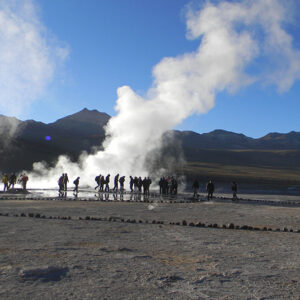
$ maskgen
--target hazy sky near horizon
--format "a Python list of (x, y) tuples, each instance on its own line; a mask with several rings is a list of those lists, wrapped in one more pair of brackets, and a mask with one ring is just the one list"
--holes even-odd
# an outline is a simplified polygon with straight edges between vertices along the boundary
[[(70, 1), (52, 0), (26, 1), (31, 4), (39, 26), (42, 30), (42, 35), (47, 37), (47, 46), (42, 43), (40, 48), (25, 51), (43, 51), (44, 55), (36, 60), (45, 65), (47, 73), (37, 67), (32, 76), (32, 81), (42, 77), (43, 81), (32, 92), (35, 99), (25, 110), (19, 113), (19, 119), (32, 119), (47, 123), (76, 112), (84, 108), (95, 109), (112, 115), (116, 114), (114, 108), (117, 97), (117, 90), (120, 86), (127, 85), (140, 95), (145, 95), (152, 84), (152, 68), (165, 57), (173, 57), (197, 50), (199, 39), (191, 40), (186, 38), (186, 19), (187, 5), (198, 7), (206, 1), (168, 0), (74, 0)], [(300, 131), (299, 111), (300, 107), (300, 83), (298, 79), (288, 91), (278, 92), (278, 86), (264, 84), (258, 82), (232, 93), (224, 92), (217, 94), (215, 107), (203, 115), (193, 115), (175, 128), (182, 130), (192, 130), (200, 133), (221, 129), (237, 132), (253, 137), (260, 137), (270, 132), (279, 132)], [(300, 23), (299, 19), (300, 1), (286, 0), (291, 12), (283, 29), (293, 38), (293, 48), (300, 50)], [(261, 61), (257, 60), (249, 68), (255, 69)], [(0, 106), (0, 114), (5, 114)], [(210, 1), (214, 3), (223, 1)]]

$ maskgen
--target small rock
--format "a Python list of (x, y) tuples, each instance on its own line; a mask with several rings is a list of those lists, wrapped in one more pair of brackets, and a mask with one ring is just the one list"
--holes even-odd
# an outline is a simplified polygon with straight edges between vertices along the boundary
[(66, 276), (66, 274), (70, 270), (66, 267), (42, 266), (44, 267), (32, 268), (28, 268), (22, 269), (19, 273), (20, 277), (24, 280), (40, 280), (44, 282), (55, 281), (60, 281), (62, 277)]
[(229, 229), (234, 229), (235, 227), (233, 223), (230, 223), (228, 226)]

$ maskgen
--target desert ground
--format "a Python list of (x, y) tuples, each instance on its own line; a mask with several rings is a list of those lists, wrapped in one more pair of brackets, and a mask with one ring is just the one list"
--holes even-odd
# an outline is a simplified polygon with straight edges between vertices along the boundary
[(243, 200), (232, 202), (228, 195), (219, 195), (211, 201), (191, 201), (190, 195), (182, 194), (172, 198), (163, 198), (153, 195), (146, 199), (138, 196), (121, 198), (112, 194), (96, 197), (91, 192), (82, 193), (77, 197), (57, 198), (54, 191), (34, 191), (29, 195), (0, 194), (0, 201), (0, 299), (300, 299), (300, 197), (295, 196), (265, 195), (240, 195)]

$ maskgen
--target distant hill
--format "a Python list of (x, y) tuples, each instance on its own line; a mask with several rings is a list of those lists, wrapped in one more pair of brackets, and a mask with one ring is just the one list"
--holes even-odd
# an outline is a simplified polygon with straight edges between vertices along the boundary
[(270, 133), (265, 136), (261, 138), (256, 140), (256, 147), (262, 149), (275, 149), (279, 150), (288, 149), (300, 149), (300, 132), (297, 132), (293, 131), (286, 134), (274, 133)]
[(72, 115), (60, 119), (53, 123), (46, 124), (32, 120), (24, 121), (23, 122), (14, 118), (6, 118), (3, 127), (4, 131), (10, 123), (16, 124), (15, 135), (11, 138), (9, 143), (7, 143), (8, 138), (7, 134), (0, 135), (0, 172), (4, 171), (8, 172), (31, 168), (34, 162), (43, 160), (50, 164), (55, 162), (58, 156), (62, 154), (68, 154), (74, 161), (82, 151), (91, 151), (93, 147), (100, 147), (105, 137), (104, 127), (107, 123), (110, 117), (107, 113), (102, 113), (96, 110), (89, 110), (85, 108), (81, 111)]
[(184, 148), (185, 147), (199, 149), (247, 149), (252, 147), (253, 143), (252, 143), (254, 139), (247, 137), (244, 135), (226, 131), (224, 130), (216, 130), (209, 133), (199, 134), (195, 132), (191, 131), (174, 131), (174, 138), (180, 140)]
[[(247, 168), (268, 168), (268, 173), (272, 169), (300, 173), (300, 132), (291, 132), (286, 134), (276, 133), (270, 133), (263, 137), (256, 139), (248, 137), (242, 134), (220, 130), (215, 130), (208, 133), (201, 134), (191, 131), (171, 131), (164, 136), (164, 146), (160, 155), (159, 163), (163, 163), (168, 156), (183, 155), (187, 163), (181, 171), (190, 177), (195, 176), (198, 171), (204, 179), (214, 169), (215, 178), (225, 176), (220, 170), (226, 166), (234, 166), (241, 170)], [(30, 120), (24, 121), (0, 115), (0, 172), (10, 172), (25, 169), (30, 169), (35, 161), (45, 161), (52, 165), (60, 154), (68, 154), (73, 161), (77, 160), (79, 154), (83, 151), (91, 152), (95, 146), (99, 150), (105, 137), (104, 127), (111, 118), (108, 114), (94, 110), (85, 109), (49, 124)], [(14, 137), (8, 139), (9, 131), (15, 131)], [(256, 173), (252, 169), (253, 181)], [(298, 179), (293, 179), (296, 184)], [(277, 175), (278, 181), (281, 175)]]
[(76, 113), (60, 119), (53, 123), (48, 124), (48, 126), (57, 130), (67, 131), (71, 134), (78, 136), (78, 135), (82, 136), (99, 135), (100, 131), (103, 137), (104, 133), (103, 128), (107, 123), (110, 118), (108, 114), (100, 112), (96, 110), (89, 110), (85, 108), (81, 111)]
[(293, 131), (289, 133), (285, 134), (275, 133), (270, 133), (263, 137), (256, 139), (245, 136), (245, 135), (227, 131), (223, 130), (215, 130), (208, 133), (201, 134), (191, 131), (175, 131), (174, 134), (175, 138), (181, 141), (183, 146), (198, 149), (217, 149), (221, 150), (228, 149), (236, 149), (277, 150), (289, 150), (296, 149), (300, 150), (300, 132)]

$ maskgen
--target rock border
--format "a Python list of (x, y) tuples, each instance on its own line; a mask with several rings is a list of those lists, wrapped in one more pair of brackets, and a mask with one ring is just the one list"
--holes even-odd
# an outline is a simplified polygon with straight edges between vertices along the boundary
[(22, 213), (18, 214), (2, 213), (0, 211), (0, 216), (9, 217), (25, 217), (42, 219), (55, 220), (64, 220), (87, 221), (91, 221), (114, 222), (124, 223), (139, 224), (156, 224), (160, 226), (163, 225), (179, 226), (190, 227), (207, 228), (218, 229), (239, 230), (258, 231), (262, 231), (287, 233), (300, 233), (300, 229), (295, 229), (286, 227), (273, 229), (269, 227), (258, 227), (250, 225), (235, 225), (234, 223), (224, 224), (210, 223), (208, 224), (199, 222), (195, 223), (184, 220), (176, 222), (170, 222), (166, 225), (164, 221), (154, 220), (151, 221), (145, 220), (127, 219), (119, 217), (111, 217), (105, 218), (90, 216), (81, 216), (77, 217), (65, 216), (47, 216), (43, 214), (37, 213)]

